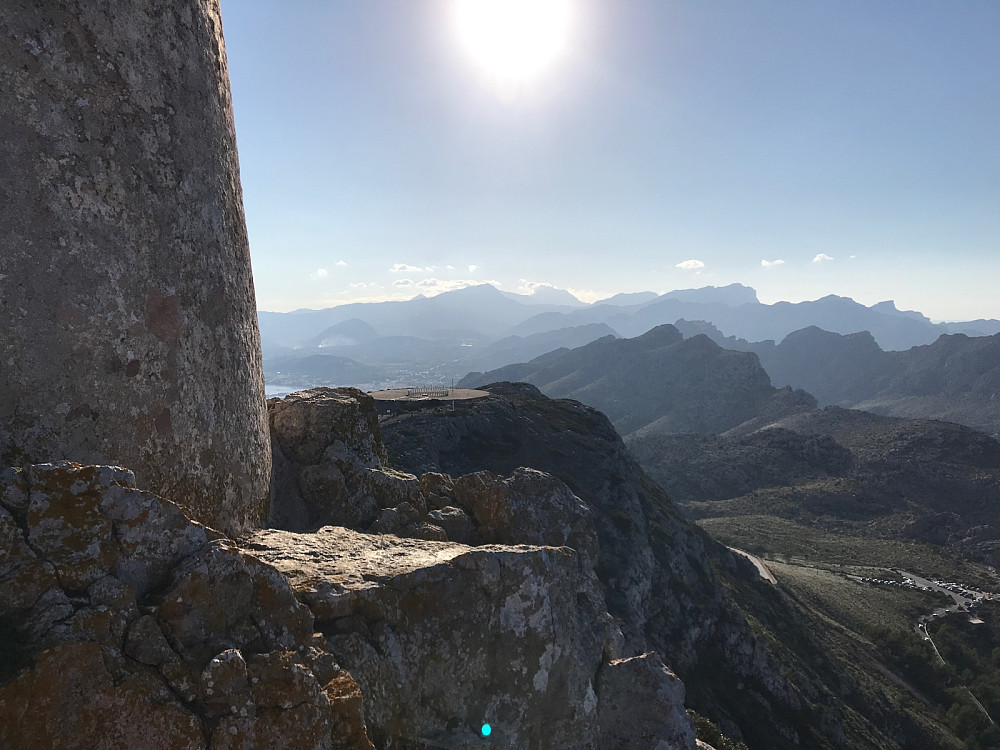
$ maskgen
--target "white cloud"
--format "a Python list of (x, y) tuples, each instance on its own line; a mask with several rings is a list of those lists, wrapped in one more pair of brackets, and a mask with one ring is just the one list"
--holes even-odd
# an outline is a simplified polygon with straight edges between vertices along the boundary
[(445, 280), (434, 278), (428, 278), (417, 282), (414, 286), (420, 289), (421, 293), (431, 297), (441, 293), (483, 284), (490, 284), (496, 287), (500, 286), (499, 282), (490, 280), (486, 281), (469, 279)]
[(825, 253), (819, 253), (813, 258), (812, 263), (821, 263), (831, 261), (835, 259)]
[(676, 264), (676, 268), (687, 270), (697, 270), (702, 269), (706, 266), (701, 260), (693, 259), (689, 259)]
[(425, 270), (424, 268), (403, 263), (396, 263), (389, 269), (391, 273), (421, 272)]
[(373, 283), (363, 282), (355, 282), (350, 284), (350, 287), (357, 289), (377, 288), (377, 284)]
[(771, 267), (785, 264), (785, 261), (781, 259), (769, 260), (763, 259), (761, 262), (762, 267), (767, 268)]
[(314, 271), (310, 274), (310, 278), (316, 280), (323, 279), (327, 278), (328, 274), (327, 269), (323, 268), (319, 268)]
[(454, 270), (454, 266), (450, 264), (449, 264), (444, 267), (448, 270)]
[(348, 265), (346, 261), (342, 260), (337, 260), (334, 265), (340, 267), (345, 267)]
[(518, 288), (518, 293), (526, 295), (531, 295), (535, 293), (538, 288), (547, 288), (556, 289), (557, 287), (550, 283), (546, 282), (535, 282), (524, 279), (520, 279), (520, 285)]
[(566, 290), (582, 302), (591, 303), (612, 296), (613, 293), (599, 292), (589, 289), (578, 289), (570, 287)]
[(392, 282), (392, 287), (410, 287), (414, 286), (414, 282), (409, 279), (399, 279)]
[(474, 264), (470, 264), (468, 267), (468, 271), (471, 273), (475, 273), (478, 268), (478, 266)]

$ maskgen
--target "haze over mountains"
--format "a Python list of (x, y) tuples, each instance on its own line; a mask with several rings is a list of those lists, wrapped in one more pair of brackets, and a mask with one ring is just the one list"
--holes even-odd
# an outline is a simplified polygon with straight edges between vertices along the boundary
[[(810, 302), (762, 304), (753, 289), (739, 284), (675, 291), (660, 295), (651, 292), (622, 294), (588, 305), (564, 291), (540, 286), (531, 296), (506, 293), (486, 284), (402, 302), (357, 303), (320, 310), (302, 310), (289, 313), (259, 312), (266, 375), (270, 385), (302, 386), (324, 384), (375, 388), (409, 384), (447, 384), (471, 371), (484, 371), (530, 359), (560, 347), (575, 348), (607, 335), (636, 337), (665, 322), (700, 321), (712, 324), (705, 332), (725, 347), (763, 352), (768, 346), (750, 347), (755, 342), (781, 342), (788, 334), (811, 326), (843, 336), (867, 330), (882, 350), (902, 350), (931, 343), (944, 334), (991, 335), (1000, 332), (1000, 320), (981, 320), (962, 323), (934, 323), (920, 313), (899, 311), (891, 301), (867, 307), (845, 297), (830, 296)], [(332, 358), (300, 363), (296, 359), (316, 355)], [(375, 370), (358, 370), (342, 359), (352, 360)]]

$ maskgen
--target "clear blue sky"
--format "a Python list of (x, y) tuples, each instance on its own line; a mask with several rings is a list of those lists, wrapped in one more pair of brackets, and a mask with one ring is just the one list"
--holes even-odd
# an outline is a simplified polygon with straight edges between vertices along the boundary
[(363, 299), (405, 298), (487, 280), (513, 292), (548, 283), (592, 299), (622, 291), (651, 291), (740, 282), (756, 287), (763, 301), (812, 299), (835, 292), (869, 304), (888, 298), (940, 320), (1000, 317), (1000, 6), (996, 0), (804, 1), (574, 0), (564, 53), (519, 85), (498, 85), (463, 44), (454, 22), (454, 0), (222, 0), (258, 307), (283, 311)]

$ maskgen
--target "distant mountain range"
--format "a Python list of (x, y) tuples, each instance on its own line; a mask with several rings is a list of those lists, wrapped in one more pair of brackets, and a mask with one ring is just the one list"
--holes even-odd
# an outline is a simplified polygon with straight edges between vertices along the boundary
[[(806, 389), (823, 404), (862, 405), (882, 413), (959, 419), (983, 429), (1000, 417), (1000, 405), (991, 405), (977, 423), (981, 402), (996, 378), (935, 389), (928, 373), (941, 366), (965, 368), (980, 375), (995, 354), (984, 341), (1000, 332), (1000, 320), (983, 320), (960, 323), (934, 323), (919, 312), (898, 310), (891, 301), (866, 307), (846, 297), (829, 296), (812, 302), (761, 304), (753, 288), (737, 285), (679, 290), (660, 295), (650, 292), (620, 294), (587, 306), (563, 290), (540, 286), (531, 296), (507, 293), (485, 284), (426, 298), (421, 296), (405, 302), (361, 303), (287, 313), (259, 312), (267, 384), (294, 387), (321, 385), (353, 385), (367, 389), (412, 385), (447, 385), (472, 372), (487, 372), (553, 352), (578, 348), (605, 337), (637, 337), (663, 324), (674, 324), (689, 339), (702, 333), (724, 349), (756, 353), (774, 385)], [(970, 402), (959, 398), (955, 388), (975, 391)], [(933, 346), (927, 353), (906, 354), (913, 347)], [(951, 344), (934, 344), (943, 334)]]
[[(980, 320), (961, 323), (934, 323), (921, 313), (897, 310), (892, 301), (865, 306), (846, 297), (831, 296), (800, 303), (761, 304), (754, 289), (739, 284), (674, 291), (659, 295), (649, 292), (619, 295), (587, 305), (565, 291), (541, 287), (532, 295), (504, 293), (487, 283), (428, 297), (419, 296), (407, 301), (350, 304), (319, 310), (300, 310), (287, 313), (259, 311), (258, 316), (265, 350), (307, 348), (328, 337), (336, 346), (340, 336), (360, 333), (361, 337), (411, 336), (428, 340), (467, 339), (475, 341), (493, 340), (512, 335), (524, 336), (602, 322), (623, 336), (636, 336), (660, 324), (685, 319), (712, 322), (721, 332), (751, 341), (780, 341), (793, 331), (812, 326), (843, 335), (868, 330), (883, 349), (898, 350), (933, 342), (942, 334), (992, 335), (1000, 332), (999, 320)], [(356, 328), (345, 331), (341, 326), (351, 321)]]
[(843, 335), (811, 327), (790, 333), (779, 345), (771, 341), (753, 343), (727, 336), (705, 322), (678, 321), (677, 327), (687, 335), (704, 334), (724, 348), (756, 353), (774, 385), (803, 389), (814, 395), (820, 404), (852, 407), (890, 416), (940, 419), (962, 423), (1000, 438), (1000, 335), (970, 337), (963, 334), (945, 334), (932, 343), (902, 351), (884, 351), (868, 331)]

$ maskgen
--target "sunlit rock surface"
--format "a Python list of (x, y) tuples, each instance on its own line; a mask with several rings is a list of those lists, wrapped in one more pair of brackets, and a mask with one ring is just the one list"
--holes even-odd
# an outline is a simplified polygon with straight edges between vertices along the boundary
[(621, 636), (606, 609), (598, 581), (589, 565), (571, 548), (487, 545), (479, 547), (360, 533), (329, 526), (309, 535), (267, 529), (254, 534), (247, 543), (254, 553), (289, 577), (299, 599), (309, 605), (339, 662), (357, 678), (364, 694), (366, 717), (376, 746), (387, 748), (478, 747), (482, 723), (491, 724), (490, 747), (544, 750), (579, 748), (693, 748), (694, 734), (683, 707), (683, 685), (653, 654), (634, 660), (610, 661)]

